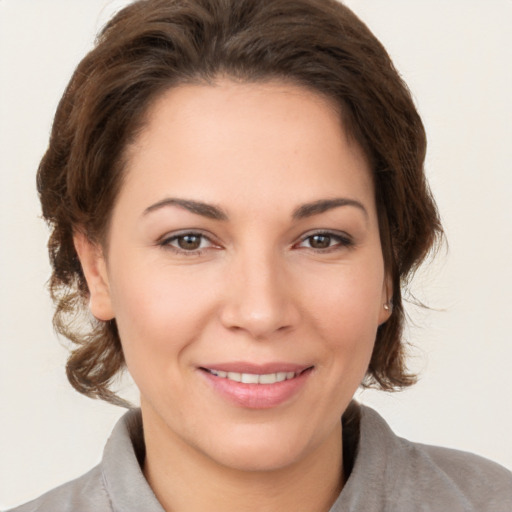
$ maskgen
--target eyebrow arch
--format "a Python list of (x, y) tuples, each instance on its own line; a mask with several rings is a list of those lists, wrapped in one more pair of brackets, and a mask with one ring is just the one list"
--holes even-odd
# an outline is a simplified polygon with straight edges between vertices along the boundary
[(345, 198), (334, 198), (332, 199), (324, 199), (305, 204), (295, 209), (292, 215), (293, 219), (298, 220), (319, 214), (338, 207), (347, 206), (352, 206), (358, 208), (364, 213), (366, 218), (369, 218), (368, 212), (361, 202), (353, 199)]
[(170, 206), (178, 206), (191, 212), (211, 219), (224, 221), (228, 219), (227, 214), (221, 209), (213, 205), (198, 201), (175, 198), (166, 198), (150, 206), (144, 210), (143, 215), (146, 215), (158, 209)]

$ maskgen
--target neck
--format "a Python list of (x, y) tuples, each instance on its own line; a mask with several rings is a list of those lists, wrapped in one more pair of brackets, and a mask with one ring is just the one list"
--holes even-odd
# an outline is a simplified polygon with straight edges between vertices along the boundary
[(341, 421), (326, 440), (296, 461), (284, 467), (267, 471), (245, 471), (221, 465), (172, 434), (160, 418), (154, 419), (154, 411), (145, 415), (143, 411), (146, 457), (144, 467), (144, 474), (150, 486), (166, 512), (176, 511), (197, 512), (207, 510), (211, 512), (251, 511), (268, 512), (291, 510), (298, 512), (327, 512), (341, 491), (343, 482)]

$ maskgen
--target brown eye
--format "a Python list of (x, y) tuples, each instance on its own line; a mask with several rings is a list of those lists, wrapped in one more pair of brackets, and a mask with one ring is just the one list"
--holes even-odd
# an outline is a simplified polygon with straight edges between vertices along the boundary
[(303, 238), (301, 242), (296, 246), (302, 248), (308, 248), (316, 251), (327, 252), (348, 248), (353, 246), (353, 241), (350, 236), (344, 233), (321, 232), (317, 232)]
[(331, 236), (323, 234), (318, 234), (309, 237), (309, 243), (311, 248), (318, 249), (323, 249), (327, 248), (331, 246)]
[(186, 251), (196, 250), (200, 248), (202, 239), (203, 238), (201, 235), (191, 234), (180, 236), (175, 239), (179, 248)]
[(207, 236), (197, 232), (184, 232), (186, 233), (177, 234), (163, 239), (159, 244), (161, 247), (171, 249), (180, 254), (195, 255), (200, 254), (203, 250), (212, 248), (215, 246)]

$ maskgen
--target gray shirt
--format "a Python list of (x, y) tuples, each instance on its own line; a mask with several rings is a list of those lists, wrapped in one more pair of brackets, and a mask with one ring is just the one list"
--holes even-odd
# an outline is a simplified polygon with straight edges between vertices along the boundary
[[(372, 409), (362, 406), (358, 448), (351, 474), (330, 512), (411, 512), (415, 511), (464, 512), (512, 512), (512, 473), (495, 463), (472, 454), (459, 451), (413, 443), (396, 436), (382, 418)], [(12, 512), (165, 512), (144, 477), (141, 468), (144, 451), (140, 410), (132, 410), (125, 414), (116, 425), (105, 447), (102, 462), (88, 473), (49, 492), (37, 499), (11, 511)]]

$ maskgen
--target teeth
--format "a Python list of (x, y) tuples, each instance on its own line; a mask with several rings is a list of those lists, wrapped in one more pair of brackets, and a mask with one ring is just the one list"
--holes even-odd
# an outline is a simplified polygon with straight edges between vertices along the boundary
[(242, 374), (240, 373), (232, 372), (228, 372), (227, 374), (227, 378), (234, 381), (239, 382), (241, 382), (242, 376)]
[(272, 384), (276, 382), (278, 378), (278, 374), (274, 373), (275, 374), (268, 374), (260, 375), (259, 378), (259, 383), (262, 384)]
[(297, 374), (293, 372), (280, 372), (268, 374), (256, 374), (232, 372), (227, 372), (215, 370), (207, 370), (212, 374), (218, 377), (225, 378), (237, 382), (251, 384), (273, 384), (277, 382), (282, 382), (294, 378)]
[(243, 373), (245, 374), (241, 374), (241, 381), (242, 383), (253, 384), (258, 384), (259, 382), (259, 376), (256, 374), (247, 374)]

